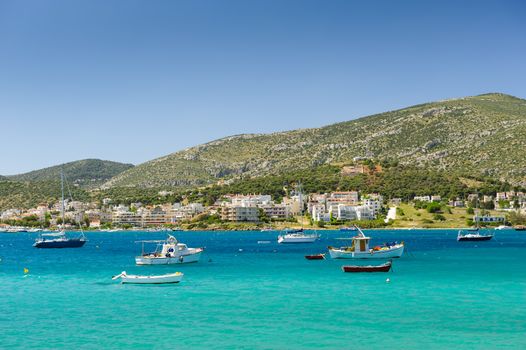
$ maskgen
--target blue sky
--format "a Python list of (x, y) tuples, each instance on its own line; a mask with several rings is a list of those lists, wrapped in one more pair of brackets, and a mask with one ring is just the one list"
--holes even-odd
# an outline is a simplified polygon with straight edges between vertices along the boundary
[(526, 98), (526, 4), (522, 1), (265, 1), (97, 1), (16, 1), (2, 0), (0, 4), (0, 174), (13, 174), (84, 158), (100, 158), (137, 164), (194, 145), (233, 134), (270, 132), (320, 126), (428, 101), (498, 91)]

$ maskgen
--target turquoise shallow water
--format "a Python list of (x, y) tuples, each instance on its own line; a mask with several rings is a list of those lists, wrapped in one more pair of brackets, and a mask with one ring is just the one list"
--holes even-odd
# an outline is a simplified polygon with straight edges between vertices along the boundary
[[(526, 271), (525, 266), (526, 234), (518, 232), (498, 232), (495, 241), (474, 243), (456, 243), (456, 231), (421, 230), (399, 231), (366, 231), (373, 239), (373, 244), (396, 240), (405, 240), (409, 252), (394, 262), (394, 271), (387, 274), (344, 274), (339, 267), (351, 260), (306, 261), (303, 255), (325, 251), (326, 245), (342, 245), (335, 238), (344, 235), (339, 232), (324, 232), (321, 242), (310, 245), (277, 245), (276, 232), (177, 232), (177, 238), (191, 246), (206, 246), (206, 253), (197, 265), (135, 267), (133, 258), (140, 250), (137, 239), (162, 239), (166, 234), (139, 232), (105, 233), (87, 233), (89, 241), (84, 248), (61, 250), (36, 249), (31, 246), (35, 234), (0, 234), (0, 348), (67, 349), (137, 348), (276, 349), (336, 348), (369, 349), (391, 348), (406, 349), (459, 349), (526, 348)], [(111, 281), (111, 276), (122, 272), (152, 274), (180, 271), (186, 273), (183, 282), (177, 285), (159, 286), (122, 285)], [(257, 240), (270, 240), (272, 244), (258, 244)], [(29, 268), (30, 274), (24, 278), (23, 267)]]

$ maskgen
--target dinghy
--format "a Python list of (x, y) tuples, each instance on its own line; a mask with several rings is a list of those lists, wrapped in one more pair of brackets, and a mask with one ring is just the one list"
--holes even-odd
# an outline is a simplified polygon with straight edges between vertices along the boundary
[(304, 257), (308, 260), (324, 260), (325, 258), (325, 254), (316, 254), (314, 255), (307, 255)]
[(126, 284), (164, 284), (179, 283), (182, 279), (184, 275), (183, 273), (179, 272), (169, 274), (153, 276), (132, 275), (128, 275), (124, 270), (121, 274), (112, 277), (113, 280), (121, 279), (121, 283)]
[(389, 261), (385, 263), (380, 265), (354, 265), (342, 266), (342, 271), (345, 272), (386, 272), (390, 271), (393, 262)]

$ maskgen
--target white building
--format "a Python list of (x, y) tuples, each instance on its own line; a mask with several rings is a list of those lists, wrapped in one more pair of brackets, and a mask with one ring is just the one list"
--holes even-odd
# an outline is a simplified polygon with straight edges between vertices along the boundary
[(269, 218), (276, 219), (285, 219), (289, 217), (290, 217), (290, 213), (289, 206), (282, 204), (269, 204), (267, 205), (262, 205), (258, 207), (264, 211), (265, 215)]
[(225, 221), (240, 222), (259, 222), (259, 208), (254, 206), (238, 206), (229, 204), (222, 207), (221, 215), (221, 219)]
[(270, 195), (235, 195), (233, 196), (227, 197), (225, 198), (230, 198), (230, 201), (232, 205), (237, 206), (250, 206), (267, 205), (273, 202)]
[(363, 206), (373, 213), (374, 216), (376, 216), (379, 212), (380, 211), (382, 206), (382, 202), (377, 199), (369, 198), (365, 198), (363, 201)]

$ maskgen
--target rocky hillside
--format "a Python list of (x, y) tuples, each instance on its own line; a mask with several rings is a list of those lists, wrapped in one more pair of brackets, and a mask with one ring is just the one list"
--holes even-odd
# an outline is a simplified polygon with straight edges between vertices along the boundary
[(406, 165), (427, 167), (469, 174), (484, 175), (521, 184), (526, 183), (526, 137), (526, 100), (503, 94), (486, 94), (478, 96), (427, 103), (319, 128), (305, 129), (262, 135), (238, 135), (218, 140), (181, 151), (142, 164), (117, 175), (106, 183), (105, 187), (137, 186), (142, 187), (165, 186), (192, 186), (214, 183), (221, 179), (237, 178), (242, 175), (252, 177), (280, 173), (319, 165), (351, 162), (354, 157), (367, 157), (379, 160), (392, 159)]
[(7, 176), (8, 180), (19, 182), (52, 181), (58, 181), (60, 177), (61, 168), (69, 182), (84, 187), (91, 187), (99, 185), (107, 181), (113, 177), (133, 167), (134, 165), (96, 159), (85, 159), (29, 172), (17, 175)]

